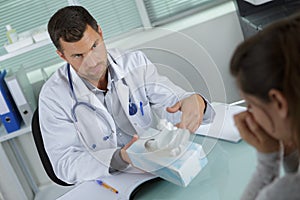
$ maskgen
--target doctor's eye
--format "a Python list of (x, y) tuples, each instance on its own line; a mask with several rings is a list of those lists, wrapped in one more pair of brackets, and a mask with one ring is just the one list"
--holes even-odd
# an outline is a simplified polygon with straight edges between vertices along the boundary
[(84, 55), (80, 54), (76, 54), (71, 57), (76, 58), (77, 58), (77, 59), (82, 57)]
[(95, 42), (92, 47), (91, 49), (95, 49), (98, 45), (98, 44), (99, 43)]

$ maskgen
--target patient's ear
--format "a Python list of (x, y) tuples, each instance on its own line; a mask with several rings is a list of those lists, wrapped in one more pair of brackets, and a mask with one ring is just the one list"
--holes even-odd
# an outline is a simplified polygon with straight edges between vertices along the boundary
[(281, 118), (286, 118), (288, 115), (288, 103), (286, 98), (282, 92), (276, 89), (271, 89), (268, 94), (272, 105), (272, 109), (276, 109), (275, 110)]

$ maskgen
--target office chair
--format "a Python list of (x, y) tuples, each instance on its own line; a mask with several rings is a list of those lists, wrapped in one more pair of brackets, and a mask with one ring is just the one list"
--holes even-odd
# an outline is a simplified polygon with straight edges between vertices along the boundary
[(39, 156), (45, 171), (50, 179), (54, 182), (59, 185), (66, 186), (71, 186), (74, 184), (69, 184), (59, 179), (55, 174), (53, 168), (46, 151), (44, 145), (43, 140), (40, 129), (39, 120), (38, 108), (37, 108), (34, 113), (32, 119), (31, 127), (34, 140)]

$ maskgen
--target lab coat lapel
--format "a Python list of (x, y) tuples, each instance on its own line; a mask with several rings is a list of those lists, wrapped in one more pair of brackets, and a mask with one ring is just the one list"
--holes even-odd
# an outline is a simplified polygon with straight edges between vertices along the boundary
[(72, 78), (73, 85), (75, 94), (78, 99), (82, 99), (87, 100), (85, 96), (89, 95), (91, 93), (88, 89), (84, 83), (73, 68), (71, 67), (70, 66), (70, 70)]
[(124, 83), (123, 79), (125, 79), (124, 77), (124, 73), (121, 69), (123, 68), (119, 66), (118, 66), (114, 59), (119, 58), (119, 59), (121, 58), (119, 54), (115, 52), (111, 51), (109, 51), (108, 58), (110, 65), (112, 72), (113, 70), (114, 78), (115, 82), (114, 83), (118, 96), (120, 102), (123, 109), (127, 116), (128, 118), (129, 114), (129, 108), (128, 104), (129, 100), (129, 86)]
[(122, 107), (126, 114), (127, 116), (129, 112), (129, 105), (128, 107), (129, 97), (129, 90), (128, 86), (124, 84), (122, 80), (118, 80), (120, 81), (115, 82), (115, 85), (116, 89), (119, 99), (120, 102)]

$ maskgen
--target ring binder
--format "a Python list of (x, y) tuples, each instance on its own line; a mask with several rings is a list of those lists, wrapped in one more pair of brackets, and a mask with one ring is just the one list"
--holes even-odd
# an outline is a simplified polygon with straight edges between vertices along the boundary
[(36, 102), (34, 93), (32, 87), (24, 70), (23, 71), (22, 68), (15, 73), (9, 76), (6, 76), (5, 79), (6, 84), (11, 94), (19, 112), (26, 126), (30, 126), (34, 110), (35, 110), (36, 106)]
[(20, 129), (21, 123), (21, 117), (17, 110), (15, 103), (12, 98), (10, 93), (4, 80), (4, 79), (6, 75), (6, 70), (2, 70), (4, 71), (0, 71), (0, 118), (8, 134), (9, 133), (10, 133)]

